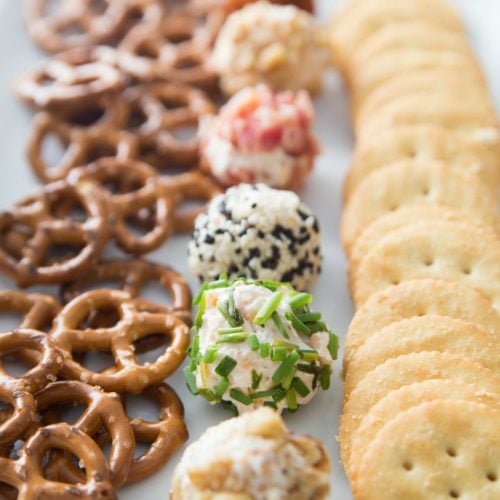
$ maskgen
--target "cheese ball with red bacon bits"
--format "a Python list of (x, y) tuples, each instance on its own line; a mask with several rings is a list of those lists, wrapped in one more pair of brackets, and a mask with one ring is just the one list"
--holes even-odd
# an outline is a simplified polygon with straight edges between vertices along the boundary
[(319, 144), (312, 131), (314, 112), (312, 103), (307, 92), (301, 91), (294, 93), (290, 91), (274, 94), (269, 87), (262, 85), (242, 89), (222, 108), (217, 116), (206, 116), (202, 122), (199, 135), (200, 142), (201, 165), (203, 170), (210, 174), (222, 185), (229, 186), (243, 182), (252, 183), (264, 183), (273, 187), (296, 190), (302, 185), (305, 178), (313, 168), (315, 158), (319, 152)]
[(188, 261), (191, 272), (202, 282), (215, 280), (224, 273), (231, 279), (242, 277), (291, 283), (293, 287), (300, 291), (310, 289), (316, 281), (321, 271), (320, 233), (317, 219), (313, 212), (306, 206), (294, 192), (274, 189), (262, 184), (239, 184), (212, 199), (208, 206), (207, 211), (196, 218), (192, 239), (188, 246)]
[(268, 85), (276, 91), (285, 90), (307, 90), (313, 93), (321, 91), (324, 71), (331, 62), (331, 54), (329, 38), (316, 22), (311, 14), (293, 5), (275, 5), (260, 0), (230, 14), (219, 32), (209, 64), (219, 74), (221, 88), (229, 96), (246, 87), (264, 83)]

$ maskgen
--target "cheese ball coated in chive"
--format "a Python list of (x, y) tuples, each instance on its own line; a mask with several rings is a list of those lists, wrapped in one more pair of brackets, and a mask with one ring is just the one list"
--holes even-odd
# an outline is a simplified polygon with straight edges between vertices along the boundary
[(323, 500), (328, 498), (331, 467), (330, 457), (323, 444), (312, 437), (299, 435), (289, 431), (280, 417), (270, 410), (264, 408), (239, 417), (230, 419), (210, 428), (196, 441), (187, 448), (174, 472), (171, 500), (244, 499), (303, 500)]
[(204, 285), (194, 301), (199, 306), (194, 327), (195, 335), (189, 350), (191, 362), (184, 370), (192, 394), (204, 396), (211, 404), (221, 403), (241, 414), (263, 406), (269, 406), (280, 412), (285, 409), (293, 412), (301, 405), (307, 404), (321, 388), (325, 390), (329, 387), (333, 361), (337, 356), (338, 340), (323, 321), (320, 313), (311, 310), (312, 295), (304, 292), (297, 292), (288, 285), (269, 281), (258, 281), (241, 279), (229, 281), (224, 277), (218, 280)]
[(295, 193), (288, 191), (276, 190), (262, 184), (241, 184), (228, 190), (211, 201), (206, 212), (196, 218), (192, 241), (188, 244), (188, 263), (191, 271), (201, 282), (215, 280), (220, 274), (227, 274), (230, 279), (245, 277), (253, 279), (267, 279), (283, 282), (289, 282), (297, 289), (301, 291), (310, 289), (315, 283), (321, 271), (320, 233), (317, 218)]

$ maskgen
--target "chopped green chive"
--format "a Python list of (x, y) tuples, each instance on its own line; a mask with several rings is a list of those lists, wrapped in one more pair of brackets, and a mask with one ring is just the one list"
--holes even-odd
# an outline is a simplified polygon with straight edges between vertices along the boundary
[(220, 400), (219, 399), (215, 393), (209, 389), (199, 389), (198, 394), (205, 398), (208, 402), (212, 402)]
[(257, 335), (253, 334), (248, 337), (247, 341), (252, 351), (256, 351), (259, 349), (260, 345)]
[(268, 397), (280, 396), (284, 389), (280, 386), (278, 386), (267, 390), (253, 393), (251, 396), (254, 399), (262, 399)]
[(288, 300), (287, 301), (290, 306), (294, 309), (299, 309), (307, 305), (312, 302), (313, 298), (311, 294), (306, 293), (302, 292), (303, 293), (298, 293), (297, 295), (289, 296)]
[(283, 380), (282, 379), (281, 386), (285, 389), (289, 389), (292, 384), (292, 382), (296, 372), (296, 367), (294, 366), (289, 372)]
[(310, 392), (309, 388), (308, 388), (300, 378), (296, 377), (293, 380), (292, 385), (296, 392), (302, 397), (306, 397)]
[(222, 407), (230, 411), (236, 416), (238, 416), (239, 412), (237, 408), (232, 402), (223, 400), (221, 403)]
[(248, 406), (248, 405), (252, 404), (252, 398), (238, 389), (231, 389), (229, 394), (231, 398), (243, 404)]
[(315, 374), (319, 374), (321, 369), (317, 366), (314, 364), (299, 364), (301, 363), (297, 364), (297, 368), (298, 370), (306, 373)]
[(322, 316), (321, 313), (317, 312), (307, 312), (305, 313), (297, 314), (297, 317), (304, 323), (315, 322), (320, 321)]
[(183, 372), (185, 376), (187, 384), (187, 386), (189, 390), (193, 395), (197, 395), (198, 391), (196, 384), (196, 378), (194, 374), (190, 369), (189, 366), (187, 366), (183, 368)]
[(259, 374), (256, 370), (252, 370), (252, 388), (253, 390), (257, 390), (259, 386), (263, 376), (263, 374)]
[(315, 350), (311, 349), (311, 350), (304, 349), (299, 351), (302, 360), (309, 362), (313, 362), (317, 360), (318, 358), (318, 352)]
[(282, 337), (289, 339), (289, 336), (283, 323), (277, 311), (274, 311), (271, 316), (272, 319), (274, 323), (278, 329)]
[(225, 335), (220, 335), (218, 339), (216, 340), (216, 344), (233, 343), (239, 343), (243, 342), (248, 338), (248, 334), (245, 332), (241, 333), (233, 333)]
[(273, 401), (265, 401), (263, 404), (263, 406), (266, 406), (271, 408), (275, 410), (279, 409), (278, 408), (277, 404)]
[(193, 300), (192, 304), (195, 306), (199, 304), (201, 300), (203, 295), (207, 288), (207, 283), (204, 283)]
[(229, 301), (225, 301), (227, 302), (221, 303), (218, 305), (218, 309), (221, 314), (231, 327), (237, 327), (242, 325), (243, 324), (243, 320), (239, 314), (235, 315), (234, 316), (230, 314), (229, 309)]
[(321, 387), (323, 390), (327, 390), (330, 386), (330, 382), (332, 370), (331, 370), (330, 366), (326, 365), (322, 368), (320, 377)]
[(229, 386), (229, 381), (226, 377), (222, 377), (216, 385), (215, 388), (215, 394), (220, 398), (221, 398)]
[(312, 333), (320, 332), (324, 332), (328, 331), (328, 329), (327, 325), (323, 322), (310, 322), (312, 323), (307, 323), (307, 326), (311, 334)]
[(274, 341), (272, 345), (274, 347), (278, 346), (285, 347), (289, 350), (292, 350), (297, 349), (298, 346), (295, 344), (288, 342), (283, 341), (279, 339), (275, 341)]
[(206, 288), (210, 290), (220, 288), (224, 288), (229, 286), (228, 282), (227, 277), (222, 277), (219, 279), (211, 282), (206, 285)]
[(206, 306), (206, 297), (205, 293), (203, 293), (200, 300), (198, 309), (195, 320), (195, 327), (200, 328), (202, 324), (202, 320), (203, 316)]
[(272, 361), (282, 361), (286, 358), (288, 354), (288, 350), (287, 347), (283, 346), (276, 346), (278, 347), (273, 347), (271, 351), (271, 357)]
[(227, 334), (236, 333), (240, 333), (244, 332), (244, 331), (243, 327), (239, 326), (238, 327), (222, 328), (218, 330), (218, 334), (222, 335)]
[(260, 346), (260, 355), (263, 357), (268, 357), (270, 353), (270, 344), (267, 342), (263, 342)]
[(288, 410), (292, 412), (296, 411), (298, 407), (297, 402), (296, 394), (294, 389), (290, 388), (287, 392), (287, 398)]
[(237, 361), (235, 360), (231, 357), (227, 355), (226, 355), (217, 366), (215, 369), (215, 372), (222, 377), (227, 377), (237, 365)]
[(238, 326), (243, 324), (244, 322), (243, 318), (241, 316), (236, 308), (234, 298), (234, 289), (230, 288), (228, 295), (228, 301), (227, 303), (228, 307), (228, 312), (231, 317), (236, 324)]
[(334, 333), (330, 332), (329, 333), (329, 338), (328, 349), (333, 360), (336, 360), (338, 357), (339, 342), (339, 338)]
[(205, 352), (204, 356), (203, 357), (203, 361), (208, 364), (213, 363), (217, 355), (217, 350), (214, 346), (209, 346)]
[(285, 317), (291, 322), (293, 327), (300, 333), (305, 334), (303, 335), (309, 336), (311, 332), (309, 328), (297, 317), (297, 315), (290, 311), (285, 313)]
[(288, 356), (279, 366), (272, 376), (273, 383), (276, 384), (280, 383), (289, 375), (290, 371), (294, 370), (295, 365), (299, 359), (301, 355), (296, 351), (292, 351)]
[(276, 291), (269, 297), (259, 310), (257, 314), (254, 319), (254, 323), (260, 325), (265, 325), (265, 324), (278, 307), (284, 296), (284, 293), (281, 291)]
[(287, 391), (283, 388), (281, 387), (280, 386), (272, 396), (272, 399), (277, 403), (281, 401), (286, 397), (287, 393)]

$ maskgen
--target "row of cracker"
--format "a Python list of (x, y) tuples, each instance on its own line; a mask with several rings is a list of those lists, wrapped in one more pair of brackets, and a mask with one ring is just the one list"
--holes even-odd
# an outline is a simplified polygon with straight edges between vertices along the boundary
[(336, 59), (349, 86), (357, 144), (353, 163), (346, 180), (341, 235), (349, 260), (349, 281), (357, 311), (349, 329), (344, 353), (345, 402), (340, 431), (341, 455), (357, 499), (436, 498), (500, 498), (500, 346), (500, 244), (497, 200), (500, 172), (500, 153), (498, 123), (482, 72), (467, 41), (460, 16), (443, 0), (351, 0), (332, 22), (332, 40)]

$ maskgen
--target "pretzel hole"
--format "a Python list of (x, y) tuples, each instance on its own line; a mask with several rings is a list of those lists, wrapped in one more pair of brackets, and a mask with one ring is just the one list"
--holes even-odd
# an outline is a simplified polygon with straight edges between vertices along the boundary
[(0, 307), (0, 332), (5, 332), (13, 330), (19, 327), (23, 321), (25, 316), (26, 311), (1, 310), (1, 305)]
[(193, 56), (189, 57), (187, 57), (182, 59), (178, 61), (174, 64), (175, 69), (181, 70), (186, 69), (191, 69), (196, 68), (202, 65), (202, 62), (197, 58)]
[(159, 56), (159, 48), (151, 43), (147, 40), (142, 40), (136, 48), (135, 51), (137, 56), (150, 59), (157, 59)]
[(62, 35), (69, 38), (82, 36), (85, 32), (84, 28), (77, 23), (78, 22), (74, 22), (70, 24), (69, 24), (61, 29), (60, 32)]
[(142, 126), (147, 122), (149, 118), (144, 111), (142, 107), (138, 105), (134, 105), (128, 114), (127, 120), (124, 126), (125, 129), (131, 131), (138, 129)]
[(190, 41), (192, 38), (192, 33), (189, 29), (189, 31), (183, 31), (175, 32), (164, 34), (163, 38), (164, 38), (165, 42), (176, 45)]
[(83, 163), (91, 163), (101, 158), (108, 157), (113, 157), (117, 156), (118, 148), (116, 144), (97, 143), (90, 146), (85, 153)]
[(1, 481), (0, 482), (0, 494), (0, 498), (10, 499), (11, 498), (18, 498), (19, 496), (19, 492), (17, 488)]
[(167, 292), (166, 288), (158, 281), (156, 279), (152, 279), (147, 281), (142, 287), (140, 293), (141, 297), (154, 303), (159, 304), (163, 306), (169, 306), (173, 305), (172, 299), (171, 295)]
[[(88, 312), (80, 321), (77, 327), (82, 330), (100, 328), (110, 328), (115, 326), (120, 320), (121, 316), (116, 306), (110, 305), (99, 307), (97, 307)], [(99, 288), (103, 288), (101, 285)]]
[(14, 350), (2, 353), (0, 356), (0, 364), (3, 370), (9, 375), (13, 377), (19, 378), (21, 377), (30, 370), (36, 365), (36, 361), (34, 360), (31, 362), (24, 358), (20, 353), (18, 349), (14, 349)]
[(42, 16), (45, 17), (50, 17), (56, 13), (61, 7), (62, 3), (62, 0), (47, 0), (43, 3), (42, 12)]
[(101, 15), (105, 13), (108, 7), (108, 3), (104, 0), (91, 0), (90, 4), (89, 5), (89, 10), (95, 15)]
[(170, 131), (173, 137), (180, 141), (184, 142), (188, 142), (195, 141), (197, 136), (198, 129), (197, 125), (183, 125), (174, 128)]
[[(41, 462), (43, 474), (44, 479), (49, 480), (54, 480), (54, 474), (58, 475), (54, 467), (50, 467), (51, 456), (52, 457), (54, 453), (64, 453), (66, 459), (70, 461), (84, 473), (85, 469), (81, 460), (74, 454), (60, 448), (52, 447), (47, 450), (42, 458)], [(63, 483), (68, 484), (73, 484), (66, 481), (62, 481)]]
[(84, 352), (77, 352), (74, 357), (81, 365), (89, 370), (97, 373), (102, 372), (108, 369), (112, 369), (116, 367), (115, 361), (110, 351), (86, 351)]
[(172, 110), (181, 109), (186, 107), (188, 103), (184, 100), (180, 98), (179, 98), (163, 96), (159, 99), (163, 107), (167, 110)]
[(49, 211), (52, 216), (57, 218), (66, 220), (68, 218), (76, 222), (84, 222), (88, 219), (87, 214), (83, 206), (77, 200), (71, 199), (66, 199), (50, 204)]
[(12, 257), (17, 260), (21, 259), (23, 250), (27, 242), (34, 234), (32, 229), (27, 225), (15, 223), (2, 229), (0, 233), (0, 245), (4, 251)]
[(66, 243), (62, 242), (55, 242), (50, 244), (47, 250), (45, 257), (42, 262), (42, 265), (51, 265), (65, 262), (77, 256), (82, 252), (85, 247), (85, 243), (74, 243), (70, 242)]
[[(53, 423), (65, 422), (69, 424), (74, 424), (82, 415), (87, 408), (86, 405), (75, 402), (68, 401), (62, 404), (53, 405), (48, 408), (49, 412), (56, 416), (56, 422), (51, 418), (49, 418), (48, 422)], [(47, 414), (47, 411), (42, 412)]]
[(58, 167), (62, 161), (67, 151), (69, 144), (60, 135), (55, 132), (48, 132), (43, 139), (41, 149), (41, 155), (44, 165), (49, 169)]
[(106, 114), (106, 110), (102, 107), (94, 107), (96, 108), (84, 109), (85, 110), (79, 109), (78, 112), (67, 117), (66, 116), (66, 120), (72, 125), (83, 127), (89, 127), (94, 125), (98, 123)]
[[(138, 418), (148, 422), (153, 422), (161, 420), (161, 409), (158, 403), (157, 403), (152, 399), (142, 394), (138, 395), (127, 395), (125, 397), (125, 401), (126, 413), (131, 420)], [(147, 442), (141, 440), (142, 443)]]
[(136, 358), (138, 364), (143, 366), (148, 363), (154, 364), (160, 356), (164, 355), (166, 350), (170, 344), (170, 340), (167, 336), (159, 334), (151, 334), (134, 342)]

